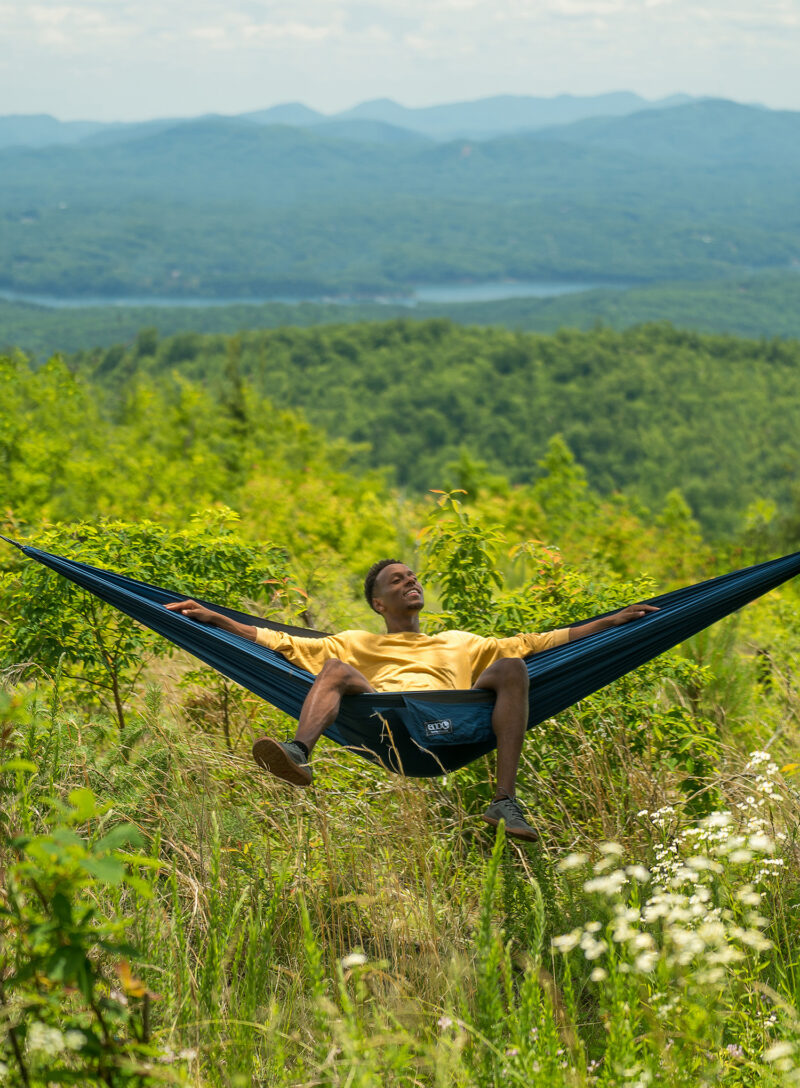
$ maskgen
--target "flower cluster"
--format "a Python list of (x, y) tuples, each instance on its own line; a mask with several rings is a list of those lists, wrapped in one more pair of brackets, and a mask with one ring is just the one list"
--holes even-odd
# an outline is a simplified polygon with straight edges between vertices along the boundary
[(57, 1028), (35, 1020), (28, 1028), (26, 1042), (27, 1051), (31, 1054), (40, 1054), (47, 1057), (54, 1057), (64, 1050), (80, 1050), (87, 1041), (87, 1037), (79, 1030), (68, 1030), (63, 1032)]
[[(600, 855), (582, 881), (584, 891), (601, 897), (598, 912), (605, 922), (592, 921), (552, 939), (553, 950), (565, 954), (579, 948), (592, 967), (590, 979), (601, 982), (614, 972), (639, 978), (648, 992), (647, 1002), (658, 1017), (665, 1019), (677, 1011), (678, 996), (687, 981), (705, 993), (726, 983), (734, 966), (772, 947), (764, 932), (768, 920), (759, 911), (764, 893), (784, 864), (775, 847), (785, 836), (771, 830), (770, 805), (781, 798), (779, 770), (766, 752), (755, 752), (741, 774), (746, 790), (730, 809), (715, 812), (695, 824), (679, 828), (679, 815), (669, 806), (639, 813), (662, 835), (649, 868), (624, 862), (622, 848), (616, 843), (601, 844)], [(766, 1051), (764, 1060), (786, 1065), (792, 1045), (780, 1042)], [(585, 854), (570, 854), (558, 865), (562, 872), (589, 868), (590, 860)], [(684, 979), (684, 983), (658, 991), (654, 982), (668, 979)], [(739, 1055), (739, 1048), (727, 1054), (728, 1059)]]

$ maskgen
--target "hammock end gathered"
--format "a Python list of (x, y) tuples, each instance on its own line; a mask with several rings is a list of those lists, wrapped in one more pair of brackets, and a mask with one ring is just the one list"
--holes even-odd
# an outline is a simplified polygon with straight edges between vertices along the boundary
[(15, 547), (24, 552), (25, 550), (24, 546), (11, 538), (5, 536), (0, 533), (0, 540), (3, 540)]

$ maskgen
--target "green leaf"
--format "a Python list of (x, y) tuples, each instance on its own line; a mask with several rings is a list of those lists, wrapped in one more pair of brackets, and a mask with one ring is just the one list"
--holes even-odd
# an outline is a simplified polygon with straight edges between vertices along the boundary
[(113, 857), (90, 857), (82, 860), (81, 864), (82, 868), (100, 882), (104, 884), (115, 885), (119, 884), (125, 876), (125, 869), (122, 863)]
[(70, 792), (68, 798), (69, 802), (72, 807), (71, 818), (77, 823), (81, 823), (99, 814), (97, 802), (95, 796), (89, 789), (84, 788), (80, 788)]
[(126, 843), (135, 846), (141, 846), (143, 842), (143, 837), (138, 829), (132, 823), (124, 823), (116, 826), (93, 844), (92, 851), (95, 855), (116, 850)]
[(0, 765), (0, 773), (21, 771), (35, 774), (38, 769), (37, 765), (28, 760), (22, 759), (13, 759)]

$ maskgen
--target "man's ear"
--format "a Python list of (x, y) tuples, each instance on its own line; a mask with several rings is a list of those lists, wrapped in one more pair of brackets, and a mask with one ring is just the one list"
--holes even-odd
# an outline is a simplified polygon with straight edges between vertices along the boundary
[(372, 603), (372, 607), (375, 612), (381, 613), (385, 610), (382, 602), (380, 598), (374, 597)]

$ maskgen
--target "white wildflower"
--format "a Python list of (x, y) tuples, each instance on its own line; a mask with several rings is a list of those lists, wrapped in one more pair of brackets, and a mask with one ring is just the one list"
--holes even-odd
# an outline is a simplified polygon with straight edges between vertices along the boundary
[(573, 949), (579, 944), (581, 937), (581, 929), (575, 929), (569, 933), (554, 937), (551, 944), (555, 950), (563, 953), (567, 953)]
[(658, 960), (658, 954), (654, 951), (648, 951), (640, 954), (635, 961), (635, 969), (641, 973), (648, 973), (652, 971)]
[(766, 853), (772, 853), (774, 850), (774, 845), (771, 839), (766, 835), (762, 833), (750, 835), (747, 844), (751, 850)]
[(713, 966), (696, 971), (695, 978), (698, 984), (702, 986), (716, 986), (722, 983), (725, 978), (725, 970), (720, 966)]
[(580, 941), (580, 945), (586, 959), (590, 961), (599, 958), (608, 948), (606, 941), (597, 940), (590, 934), (584, 933)]
[(603, 968), (598, 966), (593, 969), (590, 975), (590, 979), (595, 982), (602, 981), (608, 978), (607, 971)]
[(595, 933), (600, 931), (602, 927), (601, 922), (593, 921), (586, 924), (584, 928), (587, 933)]
[(558, 863), (557, 868), (561, 871), (565, 871), (585, 865), (589, 860), (587, 855), (583, 853), (571, 853), (565, 857)]
[(763, 764), (767, 764), (771, 763), (771, 756), (769, 752), (762, 750), (757, 750), (750, 753), (749, 759), (745, 769), (748, 770), (753, 770)]
[(769, 924), (769, 920), (766, 917), (755, 912), (749, 912), (746, 919), (748, 924), (749, 925), (756, 928), (761, 928), (765, 927)]
[(788, 1041), (779, 1041), (774, 1044), (763, 1053), (763, 1061), (771, 1063), (792, 1055), (794, 1051), (794, 1047), (792, 1043)]
[(599, 843), (599, 849), (602, 854), (620, 856), (623, 854), (623, 849), (621, 845), (612, 841)]
[(28, 1052), (39, 1052), (50, 1056), (54, 1056), (61, 1052), (65, 1046), (64, 1036), (57, 1028), (46, 1025), (36, 1020), (28, 1030), (26, 1040)]
[(630, 943), (633, 948), (637, 950), (651, 950), (654, 946), (654, 938), (648, 933), (636, 933)]
[(724, 828), (728, 826), (732, 823), (732, 816), (730, 812), (724, 810), (712, 813), (704, 820), (705, 827), (713, 829), (716, 828)]
[(686, 859), (686, 866), (697, 872), (708, 871), (712, 871), (718, 874), (723, 872), (723, 868), (720, 864), (705, 856), (701, 855), (696, 855)]
[(628, 882), (624, 870), (616, 870), (606, 875), (601, 875), (587, 881), (583, 885), (585, 891), (590, 892), (598, 891), (602, 894), (613, 895), (617, 894), (623, 886)]
[(438, 1019), (437, 1024), (440, 1030), (446, 1030), (450, 1028), (453, 1024), (453, 1020), (449, 1016), (443, 1015)]
[(634, 865), (627, 866), (625, 872), (639, 883), (644, 883), (650, 880), (650, 873), (644, 866), (636, 864)]
[(87, 1037), (82, 1031), (71, 1029), (64, 1032), (64, 1042), (66, 1047), (72, 1050), (80, 1050), (87, 1041)]
[(367, 962), (367, 957), (361, 950), (356, 950), (341, 959), (341, 965), (343, 969), (348, 969), (359, 966), (364, 966)]
[(729, 860), (732, 864), (745, 864), (751, 861), (753, 857), (752, 851), (745, 849), (738, 849), (730, 853)]
[(732, 963), (741, 961), (745, 955), (739, 950), (727, 944), (720, 947), (708, 954), (707, 959), (709, 963), (726, 965)]
[(707, 943), (720, 943), (725, 941), (726, 937), (726, 929), (722, 922), (712, 919), (702, 924), (697, 931), (699, 937)]
[(737, 897), (742, 904), (748, 906), (758, 906), (761, 902), (761, 894), (754, 890), (753, 886), (748, 884), (743, 886), (737, 893)]
[(697, 887), (688, 901), (690, 906), (697, 904), (705, 905), (711, 899), (711, 891), (706, 886), (702, 885)]
[(741, 942), (757, 951), (766, 951), (772, 947), (772, 942), (757, 930), (747, 929), (742, 929), (737, 927), (732, 931), (732, 935), (737, 937)]

